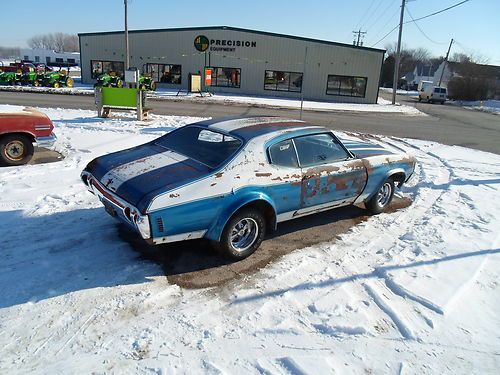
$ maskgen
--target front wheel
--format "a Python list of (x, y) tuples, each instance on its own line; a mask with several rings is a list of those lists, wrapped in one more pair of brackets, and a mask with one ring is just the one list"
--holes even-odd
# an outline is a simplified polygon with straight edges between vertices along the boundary
[(34, 152), (34, 148), (32, 143), (30, 139), (23, 135), (11, 134), (13, 135), (7, 135), (0, 139), (0, 163), (4, 165), (15, 166), (25, 164), (29, 162), (32, 157)]
[(265, 235), (265, 219), (263, 215), (259, 210), (252, 208), (248, 208), (237, 212), (229, 221), (226, 225), (223, 231), (219, 242), (215, 242), (215, 247), (225, 255), (233, 259), (238, 260), (244, 259), (254, 253), (260, 245)]
[(382, 185), (377, 193), (366, 203), (366, 207), (368, 211), (374, 214), (378, 214), (384, 211), (391, 202), (394, 194), (395, 188), (394, 181), (389, 177)]

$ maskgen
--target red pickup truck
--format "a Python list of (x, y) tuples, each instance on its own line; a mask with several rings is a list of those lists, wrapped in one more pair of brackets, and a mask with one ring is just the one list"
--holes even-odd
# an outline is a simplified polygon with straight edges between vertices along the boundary
[(30, 62), (26, 61), (17, 61), (14, 63), (10, 63), (10, 65), (3, 65), (3, 63), (0, 64), (0, 71), (7, 72), (15, 72), (26, 73), (32, 71), (34, 71), (36, 68), (34, 64)]
[(14, 106), (0, 106), (0, 165), (14, 166), (28, 163), (32, 157), (34, 152), (34, 144), (40, 147), (52, 147), (56, 139), (53, 131), (54, 127), (52, 121), (43, 113), (30, 108), (26, 108)]

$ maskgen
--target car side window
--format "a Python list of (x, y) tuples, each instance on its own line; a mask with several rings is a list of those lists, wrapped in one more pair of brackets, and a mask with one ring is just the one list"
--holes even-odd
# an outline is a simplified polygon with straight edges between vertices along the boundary
[(275, 165), (288, 167), (293, 168), (298, 168), (298, 162), (296, 153), (294, 145), (291, 140), (287, 140), (280, 142), (273, 145), (269, 148), (269, 155), (271, 163)]
[(342, 160), (346, 160), (349, 156), (339, 143), (330, 134), (324, 133), (322, 134), (317, 134), (295, 138), (294, 141), (297, 151), (301, 168), (305, 167), (329, 163)]

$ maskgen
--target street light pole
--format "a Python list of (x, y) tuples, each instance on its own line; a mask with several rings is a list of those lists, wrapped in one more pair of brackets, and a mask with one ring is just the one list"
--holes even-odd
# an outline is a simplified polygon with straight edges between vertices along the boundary
[(129, 70), (129, 48), (128, 29), (128, 4), (127, 0), (124, 0), (125, 12), (125, 61), (125, 70)]
[(392, 104), (394, 105), (396, 102), (396, 96), (397, 86), (399, 75), (399, 70), (401, 45), (402, 33), (404, 13), (405, 1), (407, 0), (402, 0), (401, 10), (400, 17), (399, 31), (397, 47), (397, 51), (395, 61), (393, 83)]

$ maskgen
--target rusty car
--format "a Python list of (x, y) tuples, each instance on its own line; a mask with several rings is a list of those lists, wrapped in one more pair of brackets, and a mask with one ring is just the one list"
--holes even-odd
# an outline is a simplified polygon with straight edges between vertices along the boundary
[(0, 107), (0, 165), (9, 166), (15, 166), (28, 163), (31, 159), (34, 153), (34, 144), (40, 147), (50, 148), (54, 145), (56, 138), (53, 132), (54, 126), (49, 117), (46, 114), (28, 107), (4, 105)]
[(234, 259), (242, 259), (253, 253), (260, 245), (267, 231), (276, 229), (278, 223), (346, 205), (364, 203), (367, 210), (375, 214), (382, 212), (391, 202), (395, 190), (409, 179), (415, 168), (415, 158), (401, 151), (387, 149), (377, 144), (360, 140), (342, 139), (326, 128), (307, 124), (301, 121), (276, 117), (251, 117), (247, 118), (214, 119), (189, 124), (145, 144), (99, 157), (91, 161), (82, 172), (81, 177), (88, 190), (98, 196), (108, 213), (130, 225), (151, 245), (198, 238), (208, 239), (225, 254)]

